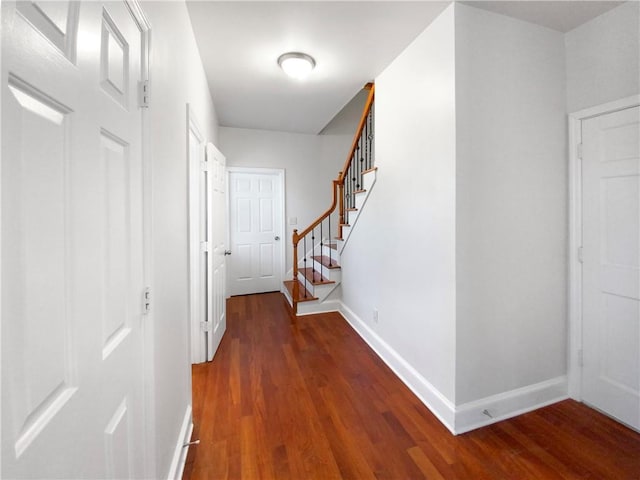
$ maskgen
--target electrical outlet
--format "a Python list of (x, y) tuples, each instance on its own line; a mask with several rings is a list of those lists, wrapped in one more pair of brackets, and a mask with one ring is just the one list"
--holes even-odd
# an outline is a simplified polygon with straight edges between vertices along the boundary
[(378, 310), (374, 308), (372, 318), (373, 318), (373, 322), (377, 324), (379, 319), (378, 314)]

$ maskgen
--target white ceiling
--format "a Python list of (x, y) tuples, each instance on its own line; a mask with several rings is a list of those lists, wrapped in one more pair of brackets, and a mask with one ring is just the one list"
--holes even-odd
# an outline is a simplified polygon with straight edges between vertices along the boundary
[(574, 0), (552, 1), (532, 1), (528, 0), (512, 1), (490, 1), (472, 0), (460, 2), (462, 3), (536, 24), (565, 33), (575, 28), (609, 10), (625, 2), (622, 1), (598, 1)]
[[(318, 134), (367, 82), (371, 81), (389, 65), (451, 2), (447, 1), (392, 1), (388, 2), (348, 1), (186, 1), (195, 35), (221, 125), (226, 126)], [(607, 1), (465, 1), (465, 3), (565, 32), (622, 3)], [(309, 79), (301, 82), (287, 78), (277, 65), (278, 56), (288, 51), (299, 51), (312, 55), (318, 64)]]

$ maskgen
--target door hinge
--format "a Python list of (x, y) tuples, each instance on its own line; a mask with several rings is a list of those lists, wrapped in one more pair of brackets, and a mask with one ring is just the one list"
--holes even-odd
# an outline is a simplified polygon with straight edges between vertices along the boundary
[(151, 291), (151, 287), (145, 287), (143, 291), (142, 304), (142, 311), (143, 315), (147, 314), (151, 311), (152, 303)]
[(206, 241), (202, 241), (201, 244), (201, 251), (204, 252), (208, 252), (209, 250), (209, 243)]
[(139, 82), (139, 107), (144, 108), (149, 108), (149, 80), (144, 80)]
[(578, 159), (582, 159), (583, 157), (583, 144), (578, 142), (576, 150), (577, 157)]
[(581, 245), (577, 250), (577, 257), (579, 262), (582, 263), (583, 263), (583, 248)]
[(203, 321), (201, 323), (201, 328), (203, 332), (207, 332), (211, 331), (211, 322)]

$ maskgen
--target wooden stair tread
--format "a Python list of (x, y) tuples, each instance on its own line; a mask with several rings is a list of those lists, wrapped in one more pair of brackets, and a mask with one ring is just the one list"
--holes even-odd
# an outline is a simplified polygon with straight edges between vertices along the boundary
[(358, 209), (354, 207), (352, 208), (348, 208), (344, 211), (357, 211)]
[[(313, 259), (318, 262), (322, 264), (325, 267), (331, 269), (338, 269), (341, 267), (337, 264), (337, 260), (324, 255), (320, 256), (314, 256)], [(329, 265), (331, 261), (332, 265)]]
[(378, 168), (376, 167), (372, 167), (372, 168), (365, 170), (362, 172), (362, 175), (376, 171), (377, 171)]
[[(294, 298), (293, 292), (294, 282), (293, 280), (283, 282), (289, 293), (294, 302), (298, 303), (303, 302), (317, 300), (317, 298), (312, 295), (309, 291), (305, 289), (304, 285), (298, 280), (299, 289), (299, 293), (298, 298)], [(306, 297), (304, 296), (306, 292)]]
[(350, 224), (346, 223), (342, 223), (341, 222), (340, 227), (350, 227)]
[(331, 242), (329, 243), (325, 243), (324, 246), (328, 246), (326, 247), (330, 248), (334, 250), (337, 250), (338, 246), (336, 242)]
[(353, 194), (357, 194), (364, 193), (368, 190), (365, 189), (359, 189), (361, 190), (357, 190), (353, 192)]
[(335, 282), (328, 279), (322, 276), (320, 272), (315, 271), (312, 267), (307, 267), (305, 268), (300, 268), (299, 270), (310, 283), (315, 286), (315, 285), (334, 284)]

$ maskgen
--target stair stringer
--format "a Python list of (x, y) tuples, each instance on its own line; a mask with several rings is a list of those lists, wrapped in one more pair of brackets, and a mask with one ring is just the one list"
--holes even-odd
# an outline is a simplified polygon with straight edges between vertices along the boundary
[(338, 240), (338, 249), (339, 253), (342, 253), (352, 232), (372, 190), (377, 178), (377, 167), (363, 174), (363, 191), (357, 194), (356, 195), (356, 211), (347, 212), (348, 217), (347, 220), (348, 226), (343, 226), (342, 235), (342, 240)]

